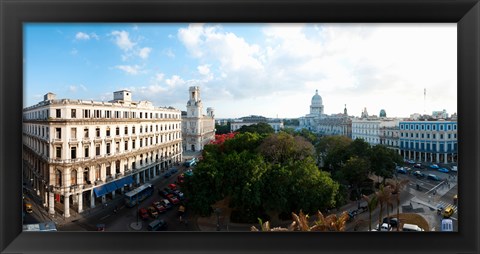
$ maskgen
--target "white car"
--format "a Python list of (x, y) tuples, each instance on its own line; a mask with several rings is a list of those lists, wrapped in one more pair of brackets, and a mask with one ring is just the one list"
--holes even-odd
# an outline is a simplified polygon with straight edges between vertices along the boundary
[(458, 172), (458, 170), (457, 166), (452, 166), (451, 171), (456, 172)]
[(379, 229), (379, 225), (377, 223), (377, 228), (376, 226), (377, 231), (392, 231), (392, 229), (391, 225), (390, 225), (387, 223), (383, 223)]

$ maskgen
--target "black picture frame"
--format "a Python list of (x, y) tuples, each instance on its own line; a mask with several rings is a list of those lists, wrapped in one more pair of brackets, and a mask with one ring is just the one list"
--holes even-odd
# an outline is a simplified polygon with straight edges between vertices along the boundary
[[(478, 0), (427, 0), (421, 1), (403, 0), (299, 0), (262, 0), (258, 1), (246, 0), (143, 0), (139, 1), (45, 0), (0, 0), (1, 37), (0, 104), (0, 252), (5, 253), (187, 253), (387, 253), (479, 253), (479, 227), (479, 145), (480, 25), (480, 5)], [(392, 234), (372, 233), (264, 233), (244, 232), (240, 233), (202, 232), (135, 233), (119, 232), (68, 232), (44, 233), (22, 232), (21, 200), (22, 164), (22, 101), (23, 97), (22, 76), (23, 61), (22, 52), (22, 26), (24, 22), (272, 22), (388, 22), (425, 23), (452, 22), (458, 24), (458, 116), (459, 160), (462, 170), (459, 175), (459, 233)]]

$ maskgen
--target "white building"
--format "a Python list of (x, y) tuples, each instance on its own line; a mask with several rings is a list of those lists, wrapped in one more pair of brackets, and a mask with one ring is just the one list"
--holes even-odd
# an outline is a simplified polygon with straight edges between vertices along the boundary
[(323, 135), (340, 135), (345, 136), (351, 138), (352, 134), (351, 125), (351, 117), (349, 117), (347, 113), (346, 104), (342, 115), (342, 113), (332, 115), (328, 115), (324, 114), (324, 108), (321, 96), (318, 93), (317, 89), (315, 95), (311, 98), (310, 113), (304, 116), (299, 118), (299, 129), (307, 129), (313, 132)]
[(65, 217), (70, 217), (70, 208), (82, 213), (85, 205), (92, 208), (111, 199), (138, 184), (143, 183), (155, 177), (171, 165), (182, 160), (181, 111), (176, 109), (155, 107), (148, 101), (133, 102), (130, 91), (122, 90), (114, 93), (114, 100), (107, 102), (98, 102), (87, 100), (56, 99), (54, 94), (48, 93), (42, 102), (23, 110), (23, 146), (24, 176), (31, 180), (37, 195), (42, 199), (50, 214), (55, 214), (55, 208), (60, 209)]
[(375, 145), (382, 144), (387, 146), (391, 148), (398, 147), (398, 130), (399, 120), (390, 118), (379, 117), (373, 116), (369, 118), (366, 109), (362, 112), (362, 118), (356, 118), (352, 120), (352, 139), (362, 139), (366, 142), (373, 146)]
[(274, 130), (275, 132), (276, 133), (285, 128), (284, 127), (283, 121), (279, 119), (267, 119), (264, 121), (250, 121), (246, 119), (236, 119), (230, 122), (230, 131), (233, 132), (237, 131), (239, 129), (244, 126), (248, 126), (260, 123), (261, 122), (269, 124)]
[(183, 145), (183, 149), (186, 151), (198, 151), (203, 150), (204, 146), (210, 142), (210, 141), (215, 139), (215, 126), (214, 109), (209, 107), (207, 110), (207, 115), (202, 115), (203, 105), (200, 96), (200, 88), (197, 86), (191, 86), (189, 90), (190, 99), (187, 103), (187, 111), (182, 113), (182, 123)]

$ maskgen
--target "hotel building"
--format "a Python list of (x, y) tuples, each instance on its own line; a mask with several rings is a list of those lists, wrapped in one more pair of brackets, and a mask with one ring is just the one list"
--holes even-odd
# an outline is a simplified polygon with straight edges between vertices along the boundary
[(170, 107), (166, 108), (155, 107), (148, 101), (133, 102), (131, 91), (122, 90), (114, 93), (113, 100), (108, 102), (100, 102), (85, 100), (55, 99), (55, 95), (51, 93), (45, 95), (44, 100), (23, 110), (23, 149), (24, 175), (26, 179), (31, 180), (34, 189), (52, 216), (57, 210), (66, 217), (70, 217), (70, 209), (80, 213), (87, 206), (94, 207), (130, 189), (155, 177), (174, 163), (182, 161), (181, 111)]
[(448, 120), (442, 120), (410, 121), (401, 121), (399, 124), (400, 137), (399, 138), (401, 155), (406, 159), (425, 162), (448, 163), (457, 162), (458, 149), (457, 140), (457, 121), (452, 119)]

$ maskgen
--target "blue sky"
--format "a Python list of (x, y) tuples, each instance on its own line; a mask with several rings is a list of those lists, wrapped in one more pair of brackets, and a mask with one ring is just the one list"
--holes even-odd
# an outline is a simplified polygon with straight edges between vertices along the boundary
[[(286, 118), (299, 117), (308, 113), (311, 99), (317, 89), (322, 97), (326, 114), (341, 113), (346, 103), (349, 114), (359, 116), (365, 106), (370, 114), (376, 114), (384, 108), (389, 116), (408, 116), (413, 113), (420, 113), (446, 109), (450, 114), (456, 112), (457, 99), (456, 24), (183, 24), (142, 24), (104, 23), (92, 24), (26, 23), (24, 29), (24, 106), (30, 106), (39, 102), (47, 92), (54, 92), (58, 98), (85, 99), (103, 101), (112, 100), (114, 90), (131, 89), (135, 101), (150, 100), (157, 106), (172, 106), (185, 111), (189, 86), (200, 86), (203, 106), (215, 108), (217, 118), (239, 117), (249, 115)], [(424, 108), (424, 89), (428, 90)]]

